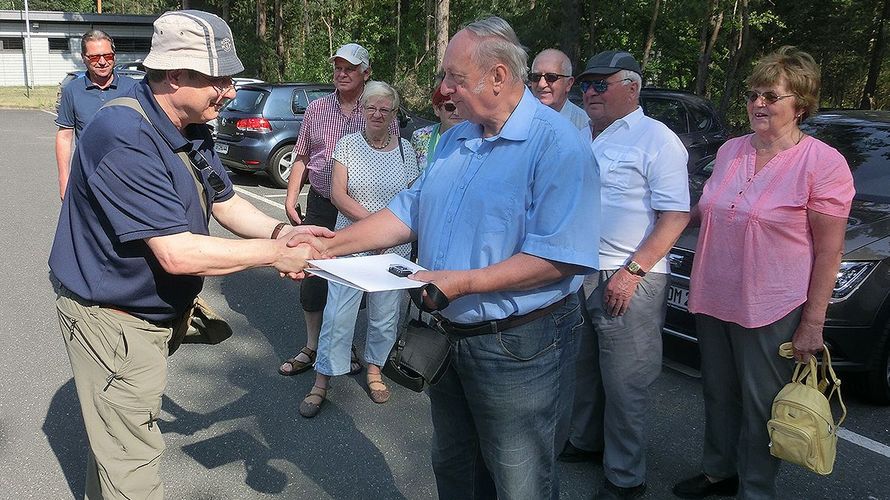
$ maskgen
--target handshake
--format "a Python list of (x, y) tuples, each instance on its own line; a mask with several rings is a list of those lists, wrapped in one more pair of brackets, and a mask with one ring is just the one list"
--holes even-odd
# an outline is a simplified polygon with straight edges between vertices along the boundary
[(328, 243), (330, 238), (334, 237), (335, 233), (327, 228), (316, 226), (291, 226), (287, 225), (277, 235), (275, 240), (276, 250), (275, 259), (271, 266), (276, 268), (279, 272), (280, 276), (298, 280), (305, 278), (305, 268), (309, 265), (307, 261), (313, 259), (324, 259), (334, 257), (328, 253)]

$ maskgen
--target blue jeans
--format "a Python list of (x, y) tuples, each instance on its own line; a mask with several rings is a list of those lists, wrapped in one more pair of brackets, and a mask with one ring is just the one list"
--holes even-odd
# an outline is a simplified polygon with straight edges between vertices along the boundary
[[(351, 348), (357, 316), (361, 301), (362, 291), (332, 282), (328, 285), (327, 302), (324, 310), (318, 345), (315, 369), (320, 374), (331, 376), (346, 374), (350, 371)], [(364, 357), (366, 362), (380, 366), (384, 364), (395, 341), (400, 301), (405, 296), (402, 290), (391, 291), (369, 293), (367, 299), (368, 327)]]
[(563, 306), (532, 322), (503, 332), (460, 339), (455, 343), (450, 366), (439, 383), (429, 388), (434, 433), (432, 459), (440, 499), (555, 499), (559, 498), (556, 459), (562, 443), (556, 443), (562, 415), (571, 403), (574, 387), (575, 359), (574, 334), (582, 322), (577, 296), (573, 292)]

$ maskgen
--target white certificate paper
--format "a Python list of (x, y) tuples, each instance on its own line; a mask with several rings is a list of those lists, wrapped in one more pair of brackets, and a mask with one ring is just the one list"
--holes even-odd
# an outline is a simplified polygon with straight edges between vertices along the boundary
[(402, 266), (413, 272), (426, 269), (396, 254), (377, 255), (354, 257), (347, 257), (323, 260), (309, 260), (310, 267), (306, 271), (324, 279), (367, 292), (372, 292), (416, 288), (422, 286), (426, 283), (395, 275), (389, 271), (391, 266)]

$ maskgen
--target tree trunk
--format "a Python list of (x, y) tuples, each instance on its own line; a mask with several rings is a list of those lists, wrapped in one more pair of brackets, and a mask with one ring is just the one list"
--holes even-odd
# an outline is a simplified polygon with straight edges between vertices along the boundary
[(402, 0), (396, 0), (396, 43), (395, 60), (393, 70), (393, 75), (399, 75), (400, 51), (401, 20), (402, 4)]
[(436, 9), (435, 13), (436, 17), (436, 66), (438, 69), (441, 65), (444, 57), (444, 53), (449, 40), (449, 27), (450, 5), (450, 0), (436, 0)]
[(562, 33), (560, 46), (574, 66), (576, 64), (580, 50), (579, 27), (581, 16), (580, 8), (578, 0), (564, 0), (560, 14), (561, 22), (560, 24)]
[(256, 37), (258, 42), (258, 46), (260, 50), (260, 78), (268, 80), (270, 72), (269, 68), (270, 66), (266, 51), (267, 17), (267, 0), (256, 0)]
[(597, 53), (596, 23), (596, 13), (595, 0), (589, 0), (588, 4), (589, 6), (589, 44), (591, 52), (589, 55), (591, 56)]
[(655, 0), (655, 3), (647, 35), (642, 57), (641, 69), (644, 73), (648, 63), (652, 46), (654, 42), (655, 32), (659, 10), (660, 10), (661, 0)]
[(708, 9), (701, 27), (700, 38), (700, 51), (696, 78), (695, 83), (695, 93), (699, 95), (707, 95), (707, 85), (709, 69), (714, 47), (716, 44), (722, 24), (724, 13), (719, 4), (719, 0), (709, 0)]
[(231, 0), (224, 0), (220, 2), (220, 16), (225, 22), (229, 23), (231, 19), (230, 20), (231, 6)]
[(750, 19), (748, 7), (748, 0), (736, 0), (739, 10), (739, 16), (741, 19), (741, 29), (737, 31), (737, 37), (736, 42), (731, 48), (731, 53), (726, 74), (726, 79), (724, 87), (724, 92), (717, 112), (724, 117), (729, 107), (730, 99), (737, 95), (737, 88), (736, 75), (749, 38), (749, 31)]
[(887, 18), (890, 16), (890, 0), (883, 0), (883, 5), (881, 9), (879, 17), (875, 20), (875, 24), (871, 50), (871, 54), (868, 75), (859, 106), (860, 109), (873, 109), (876, 90), (882, 64), (885, 46), (885, 34), (884, 32)]
[(286, 72), (288, 64), (288, 53), (286, 49), (286, 27), (284, 21), (284, 13), (283, 0), (274, 0), (274, 20), (276, 39), (276, 52), (278, 64), (277, 73), (278, 81), (282, 81), (286, 80)]
[(300, 63), (305, 65), (306, 57), (306, 50), (308, 35), (310, 28), (310, 11), (309, 0), (302, 0), (301, 5), (301, 9), (302, 19), (300, 33)]

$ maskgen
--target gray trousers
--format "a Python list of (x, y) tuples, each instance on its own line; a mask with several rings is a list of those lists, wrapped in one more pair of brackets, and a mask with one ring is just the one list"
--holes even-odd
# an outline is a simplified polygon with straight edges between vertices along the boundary
[(772, 402), (782, 387), (790, 381), (793, 370), (794, 361), (778, 356), (779, 345), (790, 340), (801, 319), (802, 305), (775, 323), (758, 328), (746, 328), (702, 314), (696, 315), (696, 323), (701, 354), (701, 369), (706, 421), (702, 467), (703, 472), (715, 478), (726, 478), (738, 474), (740, 480), (739, 499), (776, 499), (775, 481), (780, 461), (770, 455), (767, 422), (770, 418)]
[(63, 338), (68, 352), (90, 448), (87, 466), (85, 497), (90, 500), (107, 499), (162, 499), (164, 492), (159, 473), (160, 457), (165, 447), (163, 438), (156, 422), (161, 406), (161, 397), (167, 381), (167, 344), (173, 329), (160, 327), (119, 311), (86, 303), (62, 287), (56, 304)]
[(603, 467), (605, 477), (619, 487), (632, 487), (645, 482), (646, 461), (645, 452), (645, 424), (649, 406), (648, 389), (660, 374), (662, 353), (661, 332), (666, 311), (666, 289), (669, 278), (667, 274), (649, 272), (640, 282), (625, 314), (614, 319), (604, 310), (603, 297), (607, 281), (616, 271), (598, 272), (596, 286), (586, 303), (593, 325), (593, 332), (588, 331), (581, 336), (577, 364), (576, 390), (572, 418), (570, 441), (575, 447), (590, 451), (603, 450)]

